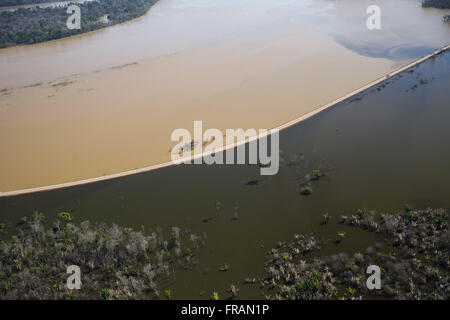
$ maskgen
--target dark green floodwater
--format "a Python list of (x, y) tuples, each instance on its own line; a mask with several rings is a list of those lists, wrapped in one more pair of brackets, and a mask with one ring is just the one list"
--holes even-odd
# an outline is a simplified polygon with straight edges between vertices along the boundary
[[(415, 207), (450, 207), (450, 53), (447, 52), (407, 72), (334, 107), (313, 118), (280, 133), (280, 142), (284, 164), (276, 176), (259, 176), (259, 167), (244, 165), (201, 165), (179, 166), (115, 180), (62, 190), (0, 199), (0, 219), (12, 225), (23, 216), (39, 211), (51, 218), (61, 211), (71, 211), (78, 221), (84, 220), (114, 222), (126, 226), (137, 227), (144, 225), (147, 230), (159, 226), (167, 230), (173, 226), (186, 227), (197, 233), (206, 233), (208, 237), (198, 256), (199, 264), (194, 271), (179, 271), (170, 287), (174, 298), (209, 298), (214, 290), (226, 298), (226, 288), (232, 283), (241, 288), (239, 298), (262, 298), (258, 287), (242, 284), (246, 277), (263, 277), (265, 252), (279, 241), (290, 240), (296, 232), (316, 232), (319, 238), (334, 238), (337, 230), (347, 231), (347, 238), (339, 245), (329, 244), (321, 251), (325, 254), (343, 251), (351, 253), (363, 250), (377, 240), (374, 234), (347, 228), (337, 223), (339, 215), (353, 213), (359, 208), (393, 213), (409, 202)], [(319, 166), (325, 158), (333, 170), (324, 170), (326, 177), (312, 183), (313, 193), (308, 196), (300, 196), (300, 184), (304, 176)], [(332, 217), (329, 226), (320, 226), (323, 212), (329, 212)], [(226, 262), (231, 268), (226, 272), (217, 271)], [(250, 181), (256, 181), (256, 185), (246, 185)], [(216, 208), (216, 199), (220, 201), (220, 208)], [(236, 210), (239, 218), (233, 219)]]

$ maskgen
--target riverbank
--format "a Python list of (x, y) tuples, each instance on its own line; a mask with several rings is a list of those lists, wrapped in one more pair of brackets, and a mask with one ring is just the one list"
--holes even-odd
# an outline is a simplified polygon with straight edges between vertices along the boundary
[[(45, 6), (38, 6), (31, 8), (21, 8), (18, 10), (0, 12), (0, 48), (4, 48), (19, 45), (35, 44), (68, 37), (85, 33), (133, 20), (147, 13), (151, 6), (155, 4), (158, 0), (140, 0), (136, 1), (122, 0), (114, 0), (110, 1), (105, 1), (83, 2), (77, 3), (81, 13), (79, 18), (80, 24), (80, 28), (69, 29), (67, 23), (69, 16), (65, 5)], [(101, 18), (107, 16), (107, 21)]]

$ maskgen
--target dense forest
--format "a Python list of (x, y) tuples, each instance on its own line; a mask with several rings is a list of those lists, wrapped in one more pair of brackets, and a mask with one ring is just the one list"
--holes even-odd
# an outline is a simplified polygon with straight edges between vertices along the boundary
[[(159, 288), (161, 281), (164, 285), (175, 280), (175, 272), (194, 268), (197, 263), (196, 254), (206, 242), (203, 238), (184, 229), (173, 227), (165, 232), (160, 228), (146, 232), (143, 227), (137, 230), (116, 225), (96, 224), (85, 221), (76, 223), (74, 217), (68, 212), (60, 212), (55, 220), (47, 222), (43, 214), (35, 213), (30, 217), (23, 217), (12, 230), (0, 222), (0, 300), (19, 299), (106, 299), (133, 299), (156, 298), (163, 294), (169, 300), (172, 296), (171, 291)], [(72, 265), (79, 266), (83, 279), (81, 284), (83, 291), (67, 287), (67, 267)]]
[[(449, 9), (450, 7), (450, 0), (424, 0), (422, 3), (422, 7), (429, 7), (441, 9)], [(449, 23), (450, 23), (450, 15), (446, 15), (443, 17), (443, 21)]]
[(430, 7), (442, 9), (449, 9), (450, 7), (450, 0), (424, 0), (422, 3), (422, 7)]
[[(15, 11), (6, 11), (0, 13), (0, 48), (24, 44), (32, 44), (61, 38), (91, 31), (133, 19), (145, 14), (151, 6), (157, 2), (157, 0), (102, 0), (76, 4), (80, 7), (81, 15), (81, 29), (68, 29), (66, 23), (70, 15), (67, 14), (66, 7), (45, 8), (19, 9)], [(101, 18), (107, 15), (108, 21), (104, 22)]]
[[(56, 2), (56, 0), (0, 0), (0, 7), (5, 6), (14, 6), (23, 5), (36, 4), (48, 2)], [(62, 0), (64, 1), (66, 0)]]

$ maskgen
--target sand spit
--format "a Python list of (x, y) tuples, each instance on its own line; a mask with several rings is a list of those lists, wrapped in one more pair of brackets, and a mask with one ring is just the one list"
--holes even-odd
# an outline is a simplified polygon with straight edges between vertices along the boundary
[[(429, 59), (450, 49), (450, 45), (446, 45), (446, 46), (403, 67), (393, 72), (391, 72), (371, 82), (364, 86), (307, 113), (293, 120), (276, 127), (275, 129), (282, 130), (299, 123), (325, 110), (334, 106), (339, 103), (360, 93), (378, 84), (426, 61)], [(82, 180), (33, 188), (22, 189), (18, 190), (4, 192), (0, 192), (0, 197), (14, 196), (23, 194), (39, 192), (77, 186), (102, 181), (114, 179), (131, 175), (150, 171), (167, 167), (174, 165), (172, 162), (165, 162), (163, 163), (149, 166), (138, 169), (130, 170), (119, 173), (106, 175)], [(225, 146), (219, 150), (221, 151), (258, 139), (256, 137), (252, 137), (246, 141), (241, 141), (234, 145)], [(204, 153), (195, 155), (186, 160), (192, 160), (210, 154), (208, 153)]]

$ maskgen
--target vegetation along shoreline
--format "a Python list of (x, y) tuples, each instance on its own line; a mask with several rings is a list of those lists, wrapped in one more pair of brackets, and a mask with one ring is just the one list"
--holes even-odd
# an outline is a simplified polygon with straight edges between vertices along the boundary
[[(158, 228), (154, 231), (136, 230), (112, 224), (94, 224), (87, 221), (77, 223), (69, 212), (60, 212), (55, 221), (48, 223), (42, 214), (36, 212), (30, 217), (24, 217), (14, 225), (0, 223), (0, 299), (119, 299), (176, 299), (176, 292), (171, 292), (170, 285), (176, 281), (175, 273), (196, 268), (198, 251), (204, 246), (207, 235), (198, 236), (183, 228), (173, 227), (169, 231)], [(267, 252), (265, 264), (266, 275), (261, 278), (236, 279), (237, 283), (246, 286), (255, 286), (268, 300), (373, 299), (429, 299), (446, 300), (449, 294), (448, 272), (449, 254), (448, 215), (446, 209), (414, 209), (406, 203), (401, 211), (393, 214), (379, 214), (371, 210), (359, 209), (353, 214), (343, 215), (338, 219), (326, 214), (320, 228), (329, 228), (344, 225), (375, 233), (377, 241), (362, 252), (342, 251), (341, 244), (354, 236), (351, 228), (348, 232), (338, 231), (335, 238), (326, 239), (317, 237), (314, 233), (296, 234), (291, 242), (279, 242)], [(83, 290), (72, 290), (66, 286), (67, 267), (77, 265), (83, 274)], [(381, 289), (371, 290), (365, 285), (369, 276), (365, 270), (371, 265), (377, 265), (381, 271)], [(228, 291), (231, 299), (239, 297), (239, 286), (231, 284)], [(333, 247), (331, 254), (323, 255), (321, 249)], [(214, 291), (210, 298), (217, 300), (220, 296)], [(336, 222), (330, 224), (330, 218)]]
[[(81, 29), (68, 29), (66, 23), (69, 16), (65, 6), (21, 8), (13, 11), (6, 11), (0, 12), (0, 48), (5, 48), (20, 45), (29, 45), (63, 38), (93, 31), (125, 22), (138, 18), (144, 15), (159, 0), (99, 0), (95, 1), (89, 1), (75, 4), (80, 7), (81, 15)], [(0, 0), (0, 7), (10, 6), (38, 4), (51, 2), (54, 0)], [(423, 0), (422, 7), (427, 8), (450, 9), (450, 0)], [(450, 15), (446, 15), (442, 18), (444, 22), (450, 22)]]
[(68, 29), (66, 24), (69, 17), (66, 7), (46, 7), (20, 8), (14, 11), (6, 11), (0, 12), (0, 48), (4, 48), (19, 45), (29, 45), (54, 40), (85, 33), (126, 22), (143, 16), (159, 0), (103, 0), (99, 1), (90, 1), (76, 4), (80, 9), (81, 29)]

